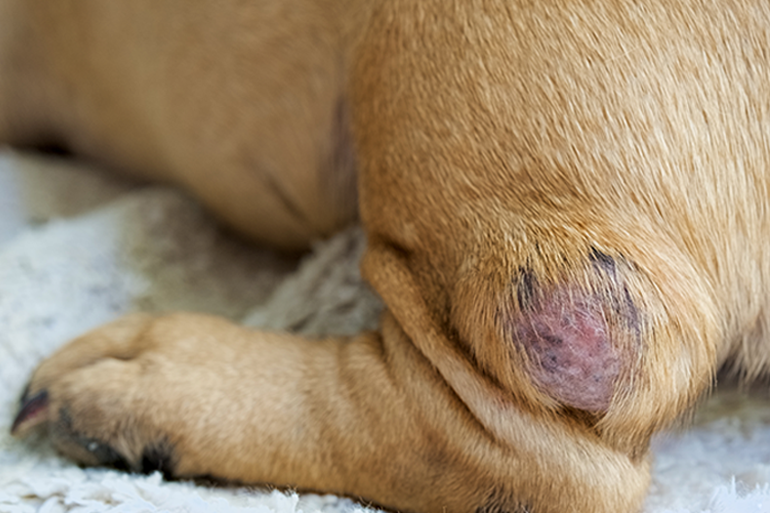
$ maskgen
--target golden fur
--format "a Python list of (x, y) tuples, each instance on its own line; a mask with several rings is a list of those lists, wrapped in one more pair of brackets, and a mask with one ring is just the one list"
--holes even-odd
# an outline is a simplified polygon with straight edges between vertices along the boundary
[(87, 464), (112, 463), (139, 470), (159, 467), (174, 477), (202, 475), (345, 494), (403, 511), (637, 512), (649, 482), (650, 435), (689, 411), (723, 365), (751, 380), (767, 371), (770, 214), (770, 4), (763, 0), (599, 1), (376, 0), (371, 2), (315, 0), (207, 1), (0, 0), (0, 141), (24, 145), (62, 144), (72, 151), (145, 176), (176, 182), (192, 190), (222, 219), (255, 239), (293, 250), (354, 220), (357, 206), (370, 243), (361, 269), (388, 306), (379, 331), (317, 342), (290, 335), (250, 331), (219, 319), (189, 314), (129, 317), (79, 338), (42, 363), (33, 378), (13, 430), (20, 434), (45, 424), (62, 451)]

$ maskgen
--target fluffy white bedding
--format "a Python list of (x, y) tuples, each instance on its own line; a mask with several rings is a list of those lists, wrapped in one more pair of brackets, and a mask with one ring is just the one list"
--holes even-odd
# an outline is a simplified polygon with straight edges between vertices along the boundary
[[(81, 165), (16, 154), (0, 150), (0, 512), (62, 512), (249, 511), (263, 513), (362, 511), (363, 507), (345, 499), (255, 489), (210, 487), (162, 480), (159, 475), (139, 476), (101, 469), (81, 469), (56, 455), (44, 438), (19, 443), (8, 435), (18, 396), (37, 362), (71, 337), (129, 311), (195, 310), (220, 314), (250, 324), (314, 334), (353, 332), (376, 323), (380, 304), (359, 279), (357, 262), (364, 244), (360, 231), (355, 228), (317, 245), (314, 252), (298, 261), (288, 261), (268, 251), (251, 247), (222, 232), (197, 204), (178, 191), (160, 187), (134, 185)], [(730, 390), (716, 394), (700, 411), (695, 426), (681, 434), (661, 435), (655, 442), (655, 472), (645, 512), (770, 512), (770, 402), (767, 397), (747, 398)]]

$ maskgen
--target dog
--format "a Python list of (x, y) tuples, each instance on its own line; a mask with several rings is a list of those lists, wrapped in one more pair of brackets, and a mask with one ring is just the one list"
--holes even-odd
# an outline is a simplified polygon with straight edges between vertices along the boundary
[(12, 430), (18, 437), (44, 427), (59, 450), (86, 465), (104, 464), (180, 478), (200, 476), (348, 495), (403, 512), (632, 512), (640, 510), (650, 479), (650, 436), (686, 416), (724, 368), (750, 382), (768, 371), (768, 296), (770, 273), (770, 4), (764, 0), (540, 0), (369, 0), (155, 1), (3, 0), (0, 4), (0, 143), (22, 146), (55, 146), (144, 178), (172, 182), (192, 191), (223, 222), (256, 241), (293, 251), (360, 219), (369, 240), (361, 272), (387, 305), (378, 331), (316, 341), (288, 334), (253, 331), (204, 314), (131, 315), (72, 341), (38, 366), (22, 399)]

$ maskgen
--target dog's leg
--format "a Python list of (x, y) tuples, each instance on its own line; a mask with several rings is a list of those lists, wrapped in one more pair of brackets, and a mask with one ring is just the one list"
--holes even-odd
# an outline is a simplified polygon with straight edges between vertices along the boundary
[(174, 182), (190, 190), (220, 218), (248, 237), (287, 249), (306, 249), (312, 240), (329, 235), (353, 221), (357, 214), (355, 161), (349, 126), (349, 105), (345, 97), (345, 42), (356, 2), (334, 2), (327, 0), (274, 0), (260, 3), (163, 1), (104, 2), (89, 0), (3, 0), (0, 41), (0, 141), (17, 144), (62, 146), (74, 154), (144, 178)]
[[(343, 494), (406, 511), (439, 512), (496, 511), (558, 511), (627, 512), (638, 506), (646, 488), (646, 461), (636, 462), (603, 446), (598, 440), (574, 445), (567, 436), (575, 427), (539, 426), (530, 417), (521, 417), (515, 426), (529, 443), (515, 448), (496, 440), (465, 408), (437, 371), (386, 314), (381, 332), (366, 333), (352, 338), (312, 341), (289, 335), (251, 331), (215, 318), (182, 314), (156, 318), (131, 316), (77, 339), (44, 362), (33, 376), (13, 430), (20, 435), (38, 424), (46, 424), (57, 447), (85, 464), (111, 464), (138, 471), (160, 470), (175, 477), (202, 476)], [(543, 497), (542, 472), (548, 472), (548, 497)], [(537, 440), (545, 435), (552, 442), (539, 448)]]
[(49, 78), (45, 72), (45, 58), (39, 43), (42, 38), (30, 21), (29, 10), (22, 3), (15, 0), (3, 0), (0, 4), (0, 71), (0, 145), (44, 146), (57, 143), (54, 125), (57, 109), (52, 108), (53, 91), (49, 88)]
[[(765, 190), (767, 133), (762, 115), (743, 117), (748, 105), (766, 106), (770, 69), (764, 60), (750, 61), (744, 56), (762, 55), (770, 30), (768, 4), (751, 3), (758, 16), (746, 16), (741, 5), (716, 5), (694, 12), (682, 6), (676, 15), (659, 0), (646, 0), (641, 13), (633, 6), (605, 1), (601, 15), (582, 5), (484, 3), (470, 1), (445, 12), (440, 1), (423, 0), (418, 7), (384, 3), (375, 12), (358, 60), (352, 89), (362, 162), (361, 212), (370, 240), (367, 276), (411, 338), (451, 382), (457, 376), (438, 347), (456, 345), (519, 406), (549, 415), (588, 419), (606, 442), (621, 450), (643, 454), (651, 434), (683, 414), (710, 385), (724, 340), (732, 337), (725, 318), (739, 311), (741, 290), (735, 283), (750, 283), (750, 274), (728, 276), (735, 254), (757, 259), (755, 240), (765, 240), (766, 221), (761, 215), (736, 213), (735, 205), (766, 203), (755, 191)], [(516, 440), (488, 395), (458, 383), (453, 387), (480, 419)], [(431, 347), (421, 333), (441, 331), (444, 341)], [(686, 36), (673, 20), (687, 19)], [(410, 45), (419, 38), (419, 51)]]

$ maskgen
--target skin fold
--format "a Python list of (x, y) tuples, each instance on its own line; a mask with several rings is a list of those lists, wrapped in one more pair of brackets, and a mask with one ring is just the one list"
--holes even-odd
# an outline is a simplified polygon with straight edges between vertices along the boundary
[(361, 272), (388, 306), (378, 331), (322, 340), (252, 330), (200, 314), (133, 315), (83, 335), (41, 363), (22, 398), (12, 432), (20, 436), (42, 427), (63, 453), (86, 465), (106, 464), (137, 471), (161, 470), (169, 477), (207, 476), (347, 495), (403, 512), (632, 512), (640, 510), (650, 478), (650, 436), (689, 412), (723, 366), (749, 380), (765, 375), (770, 357), (767, 309), (770, 165), (770, 4), (762, 0), (635, 1), (327, 0), (200, 1), (0, 0), (0, 143), (27, 146), (61, 145), (74, 153), (141, 177), (175, 183), (195, 193), (222, 221), (255, 240), (293, 251), (360, 219), (369, 238)]

